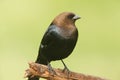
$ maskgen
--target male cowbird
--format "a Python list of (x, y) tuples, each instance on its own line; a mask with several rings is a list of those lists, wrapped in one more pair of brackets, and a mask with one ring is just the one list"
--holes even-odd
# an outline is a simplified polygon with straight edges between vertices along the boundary
[[(55, 17), (55, 18), (49, 26), (47, 30), (44, 35), (40, 45), (38, 56), (36, 62), (37, 63), (38, 63), (46, 65), (50, 65), (50, 62), (53, 61), (57, 60), (61, 60), (64, 65), (65, 68), (67, 68), (65, 64), (62, 59), (63, 59), (69, 56), (73, 50), (76, 44), (78, 37), (78, 31), (75, 25), (75, 21), (80, 18), (80, 17), (71, 12), (64, 12), (62, 13)], [(39, 78), (37, 77), (32, 77), (34, 78), (29, 78), (29, 80), (39, 80)]]

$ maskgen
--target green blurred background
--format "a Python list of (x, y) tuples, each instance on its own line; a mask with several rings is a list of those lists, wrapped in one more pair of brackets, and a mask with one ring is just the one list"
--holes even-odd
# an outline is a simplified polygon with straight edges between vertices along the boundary
[[(65, 0), (67, 1), (59, 0), (0, 0), (0, 80), (27, 80), (23, 78), (24, 72), (25, 69), (29, 67), (27, 63), (35, 60), (37, 55), (40, 42), (44, 33), (51, 22), (55, 16), (62, 12), (66, 11), (70, 11), (75, 13), (81, 16), (82, 18), (76, 22), (76, 26), (78, 27), (79, 33), (79, 39), (77, 43), (77, 45), (71, 56), (63, 61), (69, 66), (70, 70), (78, 72), (85, 74), (88, 74), (102, 77), (107, 78), (113, 80), (120, 80), (120, 1), (118, 0)], [(60, 61), (55, 61), (57, 62), (52, 62), (52, 66), (62, 68), (64, 67)]]

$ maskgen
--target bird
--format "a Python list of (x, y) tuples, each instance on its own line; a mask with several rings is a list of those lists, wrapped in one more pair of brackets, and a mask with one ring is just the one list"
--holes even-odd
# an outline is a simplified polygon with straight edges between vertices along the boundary
[[(72, 12), (63, 12), (61, 13), (55, 17), (49, 26), (44, 35), (41, 41), (39, 49), (37, 58), (35, 62), (36, 63), (42, 64), (45, 65), (49, 65), (49, 66), (51, 70), (51, 67), (50, 62), (52, 61), (61, 60), (64, 66), (64, 69), (68, 69), (63, 60), (64, 59), (66, 58), (71, 54), (75, 47), (78, 39), (78, 30), (75, 24), (76, 20), (80, 19), (80, 17), (74, 13)], [(39, 80), (39, 77), (29, 77), (28, 80)]]

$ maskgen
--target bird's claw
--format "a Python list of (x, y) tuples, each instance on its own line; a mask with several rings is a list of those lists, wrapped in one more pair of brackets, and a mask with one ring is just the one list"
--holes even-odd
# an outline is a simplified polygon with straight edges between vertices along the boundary
[(69, 78), (70, 74), (70, 70), (66, 67), (65, 67), (62, 72), (65, 73), (68, 78)]
[(56, 75), (56, 73), (52, 67), (51, 66), (49, 62), (48, 64), (48, 69), (51, 75)]

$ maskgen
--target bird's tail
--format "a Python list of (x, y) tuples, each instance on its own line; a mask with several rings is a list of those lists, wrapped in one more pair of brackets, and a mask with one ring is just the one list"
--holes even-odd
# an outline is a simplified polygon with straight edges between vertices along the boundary
[(40, 53), (42, 52), (39, 52), (36, 62), (37, 63), (45, 65), (49, 64), (48, 63), (48, 61), (46, 57), (42, 54)]
[[(47, 65), (48, 63), (47, 59), (40, 53), (42, 52), (39, 52), (37, 59), (35, 62), (35, 63), (44, 64), (42, 65)], [(28, 80), (39, 80), (39, 77), (34, 77), (30, 78), (29, 76)]]
[(33, 78), (28, 78), (28, 80), (39, 80), (39, 77), (31, 77)]

